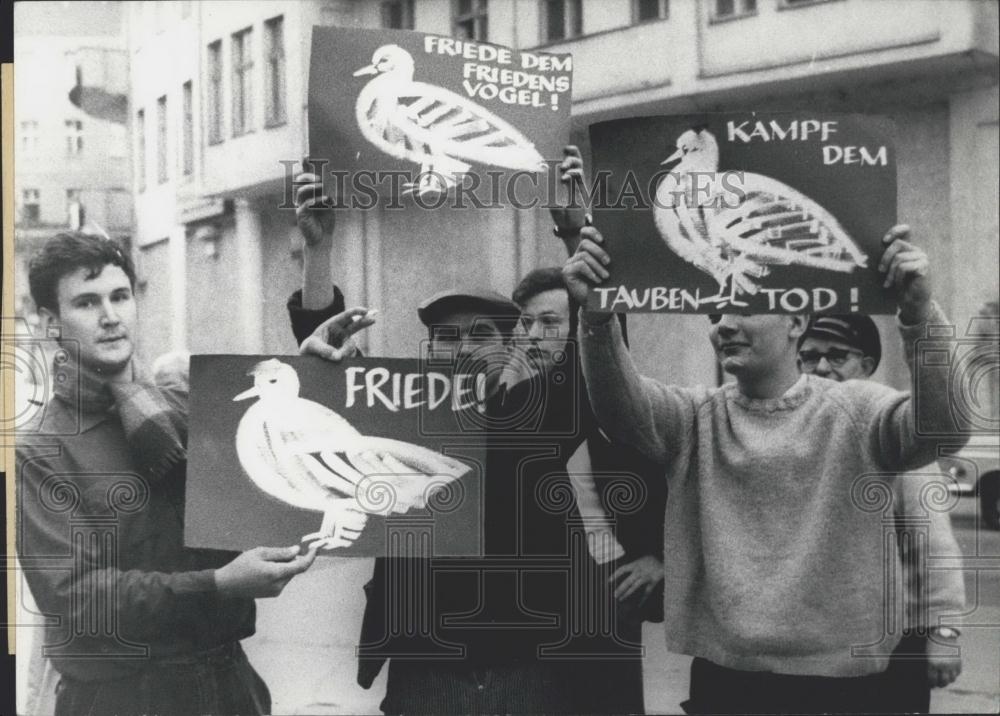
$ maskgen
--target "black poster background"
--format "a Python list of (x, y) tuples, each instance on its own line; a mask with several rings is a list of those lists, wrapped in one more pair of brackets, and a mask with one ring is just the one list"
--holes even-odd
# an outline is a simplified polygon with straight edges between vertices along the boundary
[[(877, 267), (882, 251), (881, 239), (896, 222), (897, 199), (896, 166), (892, 123), (884, 117), (840, 114), (743, 112), (737, 113), (642, 117), (598, 123), (589, 127), (595, 173), (605, 169), (611, 172), (608, 195), (612, 204), (625, 184), (626, 172), (632, 171), (643, 194), (646, 209), (605, 208), (594, 211), (594, 224), (601, 230), (612, 257), (611, 278), (601, 285), (641, 290), (659, 286), (701, 290), (701, 297), (715, 295), (720, 289), (714, 278), (676, 255), (658, 234), (652, 211), (656, 185), (654, 175), (672, 167), (661, 163), (676, 152), (676, 140), (687, 129), (704, 127), (714, 134), (719, 148), (719, 172), (733, 170), (761, 174), (784, 183), (813, 199), (837, 219), (859, 248), (868, 255), (867, 267), (848, 274), (809, 267), (770, 265), (771, 274), (759, 280), (762, 288), (807, 289), (811, 304), (798, 313), (812, 311), (811, 287), (827, 287), (837, 292), (837, 303), (823, 312), (894, 313), (895, 307), (891, 293), (882, 289)], [(745, 131), (750, 134), (756, 121), (768, 127), (773, 119), (785, 130), (793, 120), (837, 121), (836, 130), (825, 143), (817, 132), (807, 140), (727, 141), (727, 122), (746, 123)], [(882, 146), (886, 147), (887, 166), (863, 166), (859, 164), (823, 164), (823, 145), (866, 147), (872, 155)], [(784, 312), (779, 305), (770, 310), (767, 295), (741, 296), (747, 307), (702, 305), (699, 310), (661, 308), (665, 312)], [(598, 295), (591, 291), (590, 306), (598, 306)], [(857, 301), (853, 303), (850, 288), (857, 288)]]
[[(272, 356), (234, 355), (201, 355), (192, 357), (185, 532), (185, 543), (192, 547), (243, 550), (259, 546), (286, 546), (298, 544), (301, 537), (319, 530), (323, 513), (296, 508), (264, 492), (243, 471), (236, 451), (236, 432), (241, 418), (257, 397), (234, 402), (232, 398), (253, 385), (253, 377), (245, 375), (254, 365)], [(345, 374), (350, 366), (383, 367), (393, 373), (427, 373), (429, 368), (418, 360), (358, 358), (335, 363), (312, 357), (281, 356), (277, 359), (294, 367), (301, 383), (300, 396), (326, 406), (349, 421), (361, 434), (397, 439), (436, 450), (471, 465), (474, 469), (460, 480), (464, 495), (460, 507), (446, 513), (434, 512), (434, 555), (475, 555), (481, 553), (481, 490), (484, 460), (481, 437), (478, 441), (467, 433), (468, 417), (452, 411), (450, 399), (434, 410), (423, 407), (393, 412), (378, 401), (369, 409), (361, 392), (352, 408), (345, 408)], [(327, 552), (333, 556), (366, 556), (386, 554), (386, 521), (394, 522), (400, 530), (403, 523), (432, 515), (429, 510), (412, 510), (389, 518), (371, 515), (361, 535), (351, 547)], [(449, 375), (449, 368), (434, 366), (433, 372)]]
[[(568, 141), (570, 125), (571, 89), (557, 94), (555, 102), (550, 92), (539, 90), (540, 107), (504, 103), (499, 98), (487, 99), (470, 95), (463, 87), (463, 65), (477, 60), (425, 51), (424, 40), (428, 35), (414, 31), (316, 27), (313, 31), (309, 83), (309, 115), (310, 159), (329, 161), (329, 169), (349, 172), (390, 170), (403, 171), (415, 178), (420, 171), (420, 165), (390, 156), (368, 141), (359, 130), (356, 109), (357, 96), (374, 75), (353, 76), (354, 72), (371, 64), (374, 52), (383, 45), (396, 44), (411, 54), (415, 64), (414, 80), (440, 86), (486, 109), (508, 122), (528, 139), (545, 160), (561, 160), (563, 147)], [(521, 71), (521, 55), (540, 56), (548, 53), (527, 53), (511, 50), (512, 63), (484, 62), (479, 64)], [(485, 171), (502, 172), (504, 177), (511, 176), (512, 170), (471, 162), (471, 172), (480, 173), (486, 181)], [(572, 71), (528, 69), (522, 71), (552, 78), (567, 76), (571, 87)], [(529, 182), (523, 179), (519, 184), (518, 196), (528, 197)], [(376, 184), (380, 194), (387, 195), (390, 182)], [(539, 173), (538, 184), (545, 187), (545, 173)], [(366, 177), (358, 180), (365, 185), (376, 183)], [(346, 188), (350, 194), (352, 184), (347, 181)], [(565, 60), (569, 55), (554, 55)]]

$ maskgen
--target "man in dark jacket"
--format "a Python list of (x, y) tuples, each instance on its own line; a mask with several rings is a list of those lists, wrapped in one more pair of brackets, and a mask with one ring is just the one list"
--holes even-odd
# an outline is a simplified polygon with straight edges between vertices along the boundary
[(61, 349), (53, 365), (55, 397), (42, 409), (39, 421), (19, 430), (17, 447), (18, 555), (34, 599), (48, 618), (44, 652), (61, 675), (56, 698), (56, 716), (86, 713), (146, 714), (269, 714), (269, 692), (244, 655), (238, 642), (254, 633), (254, 598), (277, 596), (292, 577), (310, 567), (316, 551), (299, 556), (299, 548), (257, 548), (241, 554), (188, 548), (183, 543), (187, 428), (187, 391), (159, 388), (148, 382), (132, 357), (137, 325), (133, 263), (115, 242), (74, 231), (50, 239), (30, 262), (28, 282), (47, 336), (58, 332)]

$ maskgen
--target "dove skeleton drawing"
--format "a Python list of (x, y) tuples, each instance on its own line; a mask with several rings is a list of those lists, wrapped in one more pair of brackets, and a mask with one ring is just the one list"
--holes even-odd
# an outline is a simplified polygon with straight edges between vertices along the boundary
[(355, 108), (358, 126), (364, 138), (388, 155), (420, 165), (420, 180), (417, 185), (405, 185), (408, 190), (422, 193), (446, 191), (457, 184), (456, 176), (468, 171), (472, 162), (515, 170), (537, 172), (546, 168), (543, 158), (529, 140), (506, 120), (460, 94), (436, 85), (414, 80), (415, 65), (412, 55), (399, 45), (382, 45), (374, 52), (371, 64), (354, 72), (355, 77), (375, 75), (359, 92)]
[[(343, 524), (356, 524), (357, 520), (345, 519), (351, 513), (380, 514), (405, 512), (412, 508), (423, 508), (433, 491), (463, 476), (469, 469), (465, 464), (429, 449), (397, 440), (362, 435), (348, 421), (329, 408), (299, 396), (300, 383), (295, 368), (274, 358), (257, 363), (248, 374), (254, 377), (254, 386), (235, 396), (233, 400), (258, 398), (241, 417), (236, 434), (236, 449), (241, 466), (255, 485), (270, 496), (295, 507), (324, 513), (320, 530), (302, 537), (303, 541), (316, 540), (322, 548), (344, 547), (351, 542), (343, 537)], [(389, 475), (370, 456), (396, 468)]]
[(795, 265), (842, 273), (848, 273), (867, 266), (867, 258), (836, 219), (817, 202), (782, 182), (767, 176), (750, 172), (734, 172), (741, 180), (739, 194), (721, 180), (726, 172), (719, 172), (719, 148), (711, 131), (688, 129), (676, 141), (677, 151), (662, 164), (676, 163), (657, 185), (653, 212), (656, 228), (668, 247), (681, 258), (712, 277), (719, 285), (718, 295), (701, 299), (703, 303), (715, 302), (719, 306), (747, 306), (740, 296), (752, 296), (760, 291), (760, 281), (771, 273), (771, 266)]

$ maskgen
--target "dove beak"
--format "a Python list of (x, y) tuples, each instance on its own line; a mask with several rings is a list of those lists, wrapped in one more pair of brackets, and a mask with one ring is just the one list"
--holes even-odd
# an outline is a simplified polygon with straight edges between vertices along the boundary
[(679, 149), (677, 151), (665, 160), (661, 162), (661, 165), (666, 165), (671, 163), (680, 161), (683, 157), (683, 151)]
[(233, 397), (232, 401), (240, 401), (248, 399), (252, 397), (258, 397), (260, 393), (259, 392), (258, 388), (255, 386), (244, 391)]
[(354, 72), (352, 76), (357, 77), (367, 75), (373, 75), (378, 73), (378, 71), (374, 65), (369, 65)]

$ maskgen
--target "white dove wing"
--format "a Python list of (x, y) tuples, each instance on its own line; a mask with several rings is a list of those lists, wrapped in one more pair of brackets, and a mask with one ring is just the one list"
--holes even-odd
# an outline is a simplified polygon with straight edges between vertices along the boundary
[[(362, 491), (375, 489), (379, 485), (386, 485), (392, 488), (394, 512), (404, 512), (412, 505), (423, 507), (427, 498), (434, 490), (460, 478), (471, 470), (469, 466), (457, 460), (430, 449), (402, 441), (376, 437), (363, 437), (360, 444), (363, 450), (383, 458), (388, 455), (402, 463), (413, 472), (369, 475), (370, 481), (362, 485)], [(366, 508), (367, 500), (360, 499), (362, 509)]]
[(353, 496), (353, 484), (361, 478), (343, 469), (335, 452), (353, 449), (361, 436), (348, 422), (334, 412), (312, 401), (298, 399), (292, 402), (280, 404), (281, 410), (276, 411), (274, 405), (259, 401), (250, 407), (240, 422), (237, 432), (237, 452), (242, 466), (252, 480), (265, 492), (289, 504), (302, 508), (323, 511), (327, 502)]
[(711, 201), (706, 202), (707, 206), (689, 206), (690, 193), (684, 174), (671, 172), (663, 177), (657, 187), (655, 204), (653, 208), (654, 222), (661, 236), (671, 250), (684, 260), (710, 275), (721, 283), (727, 274), (728, 263), (723, 260), (723, 248), (720, 241), (709, 232), (711, 216), (716, 211), (711, 205)]
[(743, 173), (743, 200), (736, 206), (732, 206), (732, 194), (724, 198), (729, 202), (711, 217), (709, 230), (742, 257), (761, 263), (805, 266), (846, 273), (867, 265), (867, 258), (836, 219), (817, 202), (782, 182), (760, 174)]
[(447, 89), (423, 82), (411, 82), (399, 87), (395, 109), (390, 112), (383, 126), (372, 120), (379, 112), (380, 96), (376, 89), (366, 95), (371, 83), (359, 95), (357, 109), (359, 125), (364, 137), (390, 155), (419, 163), (427, 161), (428, 155), (443, 155), (450, 158), (527, 171), (540, 171), (546, 166), (543, 159), (530, 140), (508, 122), (481, 106)]

